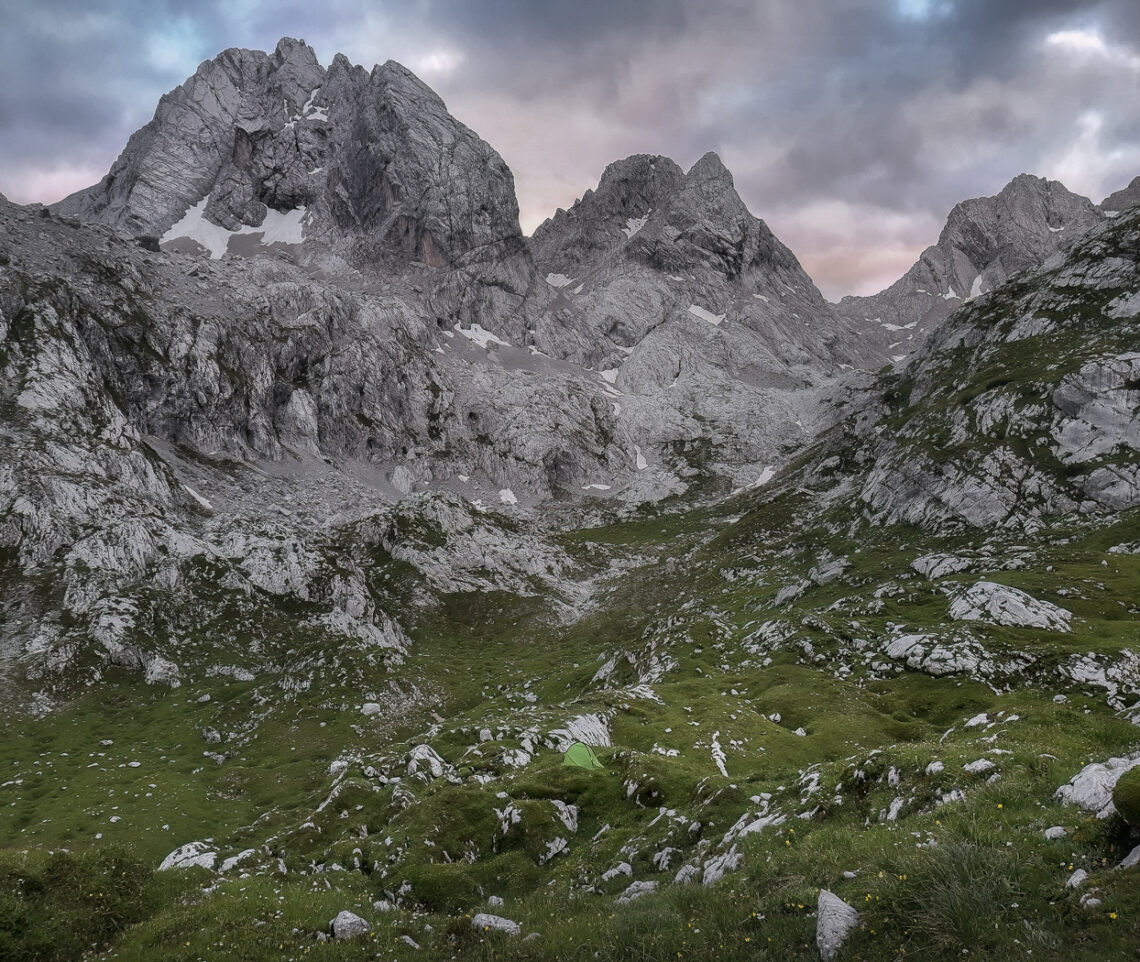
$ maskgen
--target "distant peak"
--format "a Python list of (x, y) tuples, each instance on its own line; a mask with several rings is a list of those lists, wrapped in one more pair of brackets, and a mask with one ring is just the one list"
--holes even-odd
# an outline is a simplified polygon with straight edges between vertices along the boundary
[(690, 169), (687, 175), (690, 179), (704, 180), (727, 175), (731, 176), (716, 152), (710, 150), (703, 155)]
[(283, 37), (278, 42), (274, 51), (275, 56), (281, 60), (294, 59), (298, 53), (305, 59), (317, 62), (315, 51), (302, 39)]
[(661, 155), (635, 154), (609, 164), (602, 175), (599, 184), (599, 189), (614, 182), (632, 180), (649, 181), (663, 176), (670, 180), (679, 180), (683, 172), (672, 159)]
[(402, 64), (394, 60), (388, 60), (384, 64), (374, 66), (371, 73), (372, 82), (385, 85), (391, 88), (405, 92), (419, 98), (428, 98), (433, 101), (437, 101), (442, 105), (443, 101), (435, 91), (412, 71)]

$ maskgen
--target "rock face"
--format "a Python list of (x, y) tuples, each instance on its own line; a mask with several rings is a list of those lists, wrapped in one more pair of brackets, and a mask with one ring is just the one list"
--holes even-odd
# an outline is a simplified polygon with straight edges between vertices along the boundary
[(832, 962), (837, 956), (849, 933), (858, 925), (859, 913), (837, 896), (826, 890), (820, 890), (817, 908), (817, 943), (823, 962)]
[(596, 190), (587, 191), (568, 211), (559, 209), (555, 215), (537, 228), (531, 240), (531, 247), (537, 262), (552, 272), (573, 278), (583, 267), (589, 267), (619, 242), (623, 234), (628, 240), (644, 227), (649, 215), (679, 188), (684, 178), (683, 170), (667, 156), (635, 155), (609, 165), (603, 174)]
[(908, 355), (956, 309), (969, 300), (1001, 286), (1011, 275), (1043, 264), (1053, 253), (1065, 249), (1105, 217), (1088, 199), (1070, 192), (1061, 183), (1026, 174), (1017, 176), (996, 195), (964, 201), (953, 208), (937, 243), (926, 249), (909, 271), (887, 289), (870, 297), (844, 297), (838, 305), (839, 312), (864, 329), (868, 337), (874, 339), (885, 359), (900, 359)]

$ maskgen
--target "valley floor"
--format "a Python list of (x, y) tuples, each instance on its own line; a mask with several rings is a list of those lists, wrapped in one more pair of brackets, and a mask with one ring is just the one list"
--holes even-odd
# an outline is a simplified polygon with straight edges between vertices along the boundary
[[(713, 507), (654, 514), (561, 536), (560, 543), (598, 588), (572, 621), (546, 597), (464, 591), (430, 603), (407, 594), (411, 646), (404, 662), (323, 672), (311, 687), (280, 677), (213, 674), (170, 689), (112, 673), (60, 710), (35, 720), (7, 715), (0, 743), (0, 954), (4, 959), (491, 959), (815, 959), (819, 890), (834, 892), (860, 913), (839, 959), (1127, 959), (1140, 941), (1139, 870), (1114, 868), (1140, 839), (1090, 791), (1100, 769), (1086, 771), (1082, 808), (1056, 793), (1091, 763), (1126, 765), (1140, 743), (1128, 698), (1140, 569), (1138, 512), (1081, 531), (1046, 530), (1007, 550), (965, 536), (933, 545), (912, 531), (889, 528), (851, 539), (802, 523), (804, 491), (788, 490), (757, 506), (746, 496)], [(946, 606), (962, 584), (1004, 583), (1072, 613), (1071, 632), (950, 619)], [(563, 750), (578, 738), (592, 745), (605, 767), (590, 771), (563, 765)], [(329, 921), (346, 909), (367, 921), (367, 934), (332, 940)], [(479, 912), (518, 923), (518, 934), (499, 931)], [(177, 850), (186, 867), (156, 871)], [(1079, 868), (1088, 880), (1065, 885)]]

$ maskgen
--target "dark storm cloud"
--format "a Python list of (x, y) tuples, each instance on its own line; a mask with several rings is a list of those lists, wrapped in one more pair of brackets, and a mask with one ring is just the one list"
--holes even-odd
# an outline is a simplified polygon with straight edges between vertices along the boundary
[(1059, 178), (1097, 200), (1140, 172), (1140, 5), (1133, 0), (728, 0), (337, 0), (267, 3), (251, 0), (94, 3), (89, 0), (3, 0), (5, 27), (0, 40), (0, 189), (17, 200), (50, 200), (101, 177), (132, 131), (150, 118), (158, 95), (180, 83), (203, 60), (232, 45), (271, 50), (282, 34), (306, 38), (326, 64), (338, 50), (366, 66), (392, 58), (408, 65), (439, 91), (455, 114), (499, 149), (515, 173), (527, 229), (592, 186), (608, 162), (634, 152), (666, 153), (687, 166), (708, 149), (719, 150), (746, 201), (793, 247), (828, 295), (881, 286), (899, 274), (936, 235), (951, 205), (966, 197), (992, 193), (1022, 170)]

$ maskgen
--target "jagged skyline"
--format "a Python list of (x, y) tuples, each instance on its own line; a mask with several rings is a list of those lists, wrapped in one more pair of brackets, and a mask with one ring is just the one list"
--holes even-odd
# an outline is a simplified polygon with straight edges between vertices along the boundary
[(150, 118), (158, 98), (226, 46), (272, 49), (280, 35), (304, 36), (326, 64), (338, 50), (366, 66), (392, 58), (408, 65), (445, 98), (451, 111), (497, 148), (514, 172), (526, 232), (594, 185), (608, 162), (634, 152), (658, 152), (688, 166), (708, 148), (720, 152), (748, 206), (790, 244), (827, 297), (877, 291), (900, 275), (937, 235), (950, 208), (960, 199), (994, 193), (1022, 170), (1054, 178), (1097, 201), (1140, 171), (1140, 110), (1126, 93), (1140, 81), (1139, 13), (1129, 2), (991, 3), (865, 0), (835, 9), (833, 4), (646, 3), (563, 5), (512, 2), (362, 4), (340, 0), (318, 11), (290, 5), (82, 4), (59, 0), (11, 10), (0, 50), (8, 67), (0, 103), (0, 127), (21, 133), (0, 142), (0, 190), (16, 201), (52, 201), (103, 176), (131, 132)]

